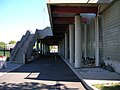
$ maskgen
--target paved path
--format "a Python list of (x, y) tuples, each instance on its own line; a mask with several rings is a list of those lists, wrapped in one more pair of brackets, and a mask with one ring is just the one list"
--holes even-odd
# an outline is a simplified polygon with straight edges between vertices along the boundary
[(110, 72), (101, 68), (93, 67), (95, 68), (87, 68), (89, 67), (83, 68), (74, 68), (74, 64), (70, 64), (68, 60), (65, 60), (62, 56), (63, 59), (66, 63), (71, 69), (82, 81), (83, 84), (84, 82), (85, 87), (89, 90), (99, 90), (92, 85), (95, 84), (101, 84), (116, 83), (120, 83), (120, 75), (114, 72)]
[(9, 61), (6, 62), (6, 67), (2, 69), (0, 69), (0, 76), (5, 75), (3, 74), (7, 74), (7, 72), (8, 72), (15, 69), (16, 68), (20, 67), (21, 66), (23, 65), (21, 64), (16, 64), (12, 63)]
[(39, 59), (37, 59), (27, 64), (23, 65), (20, 67), (12, 71), (7, 74), (0, 77), (0, 90), (85, 90), (85, 89), (81, 83), (81, 82), (78, 78), (70, 69), (61, 59), (62, 58), (58, 57), (57, 56), (56, 61), (54, 56), (49, 56), (51, 57), (42, 57)]

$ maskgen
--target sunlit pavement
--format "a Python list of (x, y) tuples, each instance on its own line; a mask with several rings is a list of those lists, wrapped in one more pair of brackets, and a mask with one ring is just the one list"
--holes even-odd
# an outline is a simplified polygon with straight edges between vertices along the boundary
[(12, 63), (9, 61), (6, 62), (6, 67), (1, 69), (0, 70), (0, 76), (7, 74), (7, 72), (11, 71), (21, 66), (22, 66), (22, 64), (18, 64)]
[(70, 69), (61, 59), (61, 58), (57, 56), (56, 61), (54, 56), (47, 56), (45, 57), (41, 57), (38, 59), (34, 60), (34, 61), (27, 64), (23, 65), (20, 67), (12, 71), (7, 74), (0, 77), (0, 90), (85, 90), (85, 89), (81, 83), (81, 82), (78, 78)]

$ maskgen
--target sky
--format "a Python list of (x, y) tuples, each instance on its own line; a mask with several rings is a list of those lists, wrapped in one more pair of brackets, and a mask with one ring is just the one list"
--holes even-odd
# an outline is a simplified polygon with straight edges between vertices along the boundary
[(48, 12), (46, 4), (46, 0), (0, 0), (0, 41), (2, 41), (8, 43), (10, 43), (8, 42), (12, 40), (19, 41), (21, 39), (22, 35), (24, 35), (25, 34), (27, 30), (29, 30), (34, 33), (36, 29), (43, 29), (48, 26), (50, 26)]

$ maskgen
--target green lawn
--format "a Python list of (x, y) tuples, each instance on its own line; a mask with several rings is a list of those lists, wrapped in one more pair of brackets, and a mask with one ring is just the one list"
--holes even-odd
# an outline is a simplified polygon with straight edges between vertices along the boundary
[(111, 84), (98, 84), (92, 85), (101, 90), (120, 90), (120, 83), (111, 83), (113, 84), (109, 83)]
[[(5, 56), (9, 57), (10, 55), (10, 51), (5, 51)], [(3, 56), (4, 54), (4, 53), (1, 49), (0, 51), (0, 56)]]

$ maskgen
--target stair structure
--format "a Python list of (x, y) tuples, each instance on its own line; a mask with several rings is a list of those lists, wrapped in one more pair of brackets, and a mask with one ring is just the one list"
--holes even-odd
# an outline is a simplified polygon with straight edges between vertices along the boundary
[(36, 30), (35, 34), (31, 34), (30, 30), (29, 32), (28, 30), (25, 35), (22, 36), (21, 40), (17, 42), (14, 48), (11, 53), (10, 59), (12, 63), (20, 63), (24, 64), (24, 63), (28, 62), (29, 58), (30, 59), (33, 48), (33, 47), (35, 44), (37, 38), (38, 32), (38, 30)]
[(42, 30), (40, 30), (36, 29), (36, 31), (33, 35), (30, 31), (27, 31), (25, 35), (22, 36), (21, 40), (17, 42), (11, 53), (10, 58), (11, 62), (14, 63), (19, 63), (24, 64), (30, 61), (32, 54), (33, 48), (37, 40), (38, 42), (38, 39), (42, 39), (42, 40), (48, 36), (52, 36), (52, 34), (53, 36), (52, 31), (50, 27), (47, 27)]

